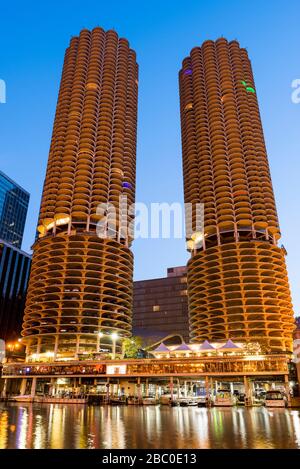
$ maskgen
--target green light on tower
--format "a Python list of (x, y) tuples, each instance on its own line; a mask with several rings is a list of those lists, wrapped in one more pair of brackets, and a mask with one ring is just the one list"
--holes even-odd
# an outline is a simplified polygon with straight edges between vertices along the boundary
[(255, 94), (256, 92), (254, 88), (250, 86), (248, 86), (246, 81), (242, 80), (241, 83), (245, 88), (247, 92), (250, 92)]

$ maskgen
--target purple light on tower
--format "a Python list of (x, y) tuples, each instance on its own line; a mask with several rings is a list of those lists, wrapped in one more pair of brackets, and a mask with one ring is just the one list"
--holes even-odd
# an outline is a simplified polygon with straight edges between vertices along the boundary
[(184, 71), (184, 75), (191, 75), (192, 73), (192, 69), (188, 69)]
[(132, 189), (132, 185), (128, 182), (123, 182), (122, 185), (123, 189), (124, 188)]

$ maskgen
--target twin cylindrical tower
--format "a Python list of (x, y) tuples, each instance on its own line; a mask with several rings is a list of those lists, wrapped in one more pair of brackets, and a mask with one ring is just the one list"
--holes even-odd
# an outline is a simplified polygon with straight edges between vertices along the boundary
[(135, 172), (137, 116), (138, 70), (135, 52), (130, 48), (127, 40), (119, 38), (116, 32), (96, 28), (91, 31), (83, 30), (78, 37), (72, 38), (65, 57), (38, 223), (38, 238), (35, 243), (22, 335), (27, 346), (27, 355), (48, 355), (57, 358), (77, 357), (81, 354), (92, 354), (101, 350), (118, 349), (121, 339), (131, 335), (133, 258), (130, 248), (132, 237), (132, 217), (124, 207), (133, 203), (135, 199)]
[(248, 342), (258, 342), (268, 350), (292, 350), (293, 315), (289, 286), (285, 264), (284, 249), (277, 246), (280, 234), (272, 185), (251, 64), (246, 50), (240, 47), (237, 41), (229, 42), (222, 38), (216, 41), (205, 41), (202, 46), (192, 49), (190, 56), (184, 59), (179, 75), (185, 203), (193, 204), (193, 214), (197, 213), (196, 204), (204, 204), (204, 229), (197, 233), (195, 215), (192, 219), (193, 230), (187, 242), (191, 255), (188, 265), (188, 290), (191, 337), (192, 341), (233, 339)]
[[(96, 28), (91, 31), (85, 30), (72, 39), (66, 52), (41, 205), (22, 333), (28, 357), (78, 358), (82, 354), (90, 356), (102, 350), (120, 350), (122, 339), (131, 335), (133, 257), (131, 251), (133, 214), (127, 208), (135, 201), (135, 179), (138, 73), (135, 53), (125, 39), (120, 39), (115, 32)], [(179, 76), (185, 202), (193, 205), (190, 236), (187, 241), (191, 256), (188, 266), (188, 287), (191, 341), (232, 339), (247, 342), (258, 342), (270, 351), (291, 349), (293, 324), (292, 308), (283, 248), (277, 246), (280, 234), (270, 174), (251, 65), (246, 51), (236, 41), (207, 41), (200, 47), (195, 47), (184, 61)], [(197, 231), (197, 204), (204, 204), (204, 229)]]

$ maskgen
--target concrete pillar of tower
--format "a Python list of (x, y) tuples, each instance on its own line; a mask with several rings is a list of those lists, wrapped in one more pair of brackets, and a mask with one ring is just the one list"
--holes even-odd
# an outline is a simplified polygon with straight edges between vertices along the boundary
[(59, 336), (57, 335), (55, 336), (54, 351), (54, 360), (56, 359), (58, 350)]
[(78, 334), (76, 337), (76, 346), (75, 355), (77, 359), (78, 357), (79, 351), (80, 341), (80, 337)]
[(50, 396), (54, 396), (56, 392), (55, 393), (56, 389), (55, 386), (56, 380), (55, 378), (51, 378), (49, 393)]
[(146, 396), (150, 395), (149, 394), (149, 382), (147, 377), (146, 379), (145, 392)]
[(137, 392), (138, 398), (140, 401), (141, 397), (141, 379), (139, 376), (137, 379)]
[(287, 404), (289, 408), (291, 405), (291, 396), (290, 391), (289, 378), (287, 374), (285, 375), (284, 376), (284, 385), (287, 398)]
[(173, 402), (174, 395), (173, 391), (174, 387), (173, 378), (171, 375), (170, 380), (170, 389), (171, 399)]
[(35, 376), (33, 379), (32, 377), (31, 392), (31, 397), (34, 397), (36, 392), (37, 379)]
[(187, 390), (188, 392), (187, 386), (187, 382), (185, 379), (184, 384), (184, 396), (186, 399), (187, 395)]
[(108, 402), (110, 398), (110, 380), (111, 379), (107, 378), (106, 389), (106, 398)]
[(38, 338), (36, 352), (38, 354), (40, 354), (41, 348), (41, 338)]
[(100, 336), (101, 335), (97, 334), (96, 345), (96, 350), (94, 351), (99, 352), (100, 348)]
[(234, 391), (233, 384), (233, 382), (230, 382), (230, 391), (233, 396)]
[(209, 379), (210, 395), (210, 401), (212, 404), (214, 397), (214, 384), (213, 379), (211, 376)]
[(179, 399), (181, 396), (180, 385), (180, 381), (178, 377), (177, 382), (177, 398)]
[(245, 406), (251, 406), (252, 404), (252, 391), (251, 386), (249, 380), (250, 379), (245, 376), (244, 377), (245, 398)]
[(210, 405), (210, 382), (208, 376), (205, 376), (205, 382), (206, 398), (206, 404), (209, 405)]
[(20, 395), (25, 395), (26, 390), (27, 380), (26, 378), (23, 378), (21, 382), (20, 391)]
[(154, 386), (155, 392), (155, 399), (158, 399), (158, 386), (155, 382)]
[(1, 397), (4, 398), (6, 397), (7, 389), (7, 387), (8, 381), (6, 377), (4, 380), (3, 389), (2, 387)]
[(217, 395), (218, 389), (218, 382), (216, 379), (215, 384), (215, 391)]

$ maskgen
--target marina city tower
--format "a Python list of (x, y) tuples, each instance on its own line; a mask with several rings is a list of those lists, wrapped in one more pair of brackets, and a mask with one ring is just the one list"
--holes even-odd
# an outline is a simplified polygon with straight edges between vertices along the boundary
[(268, 351), (292, 350), (293, 313), (285, 261), (285, 249), (278, 246), (280, 232), (253, 75), (250, 61), (246, 50), (240, 47), (237, 41), (229, 42), (223, 38), (214, 41), (207, 41), (191, 50), (190, 56), (184, 59), (179, 73), (184, 187), (185, 203), (204, 204), (204, 230), (198, 232), (193, 218), (193, 229), (186, 242), (192, 255), (188, 263), (188, 290), (191, 340), (195, 342), (205, 340), (235, 340), (260, 343)]
[[(98, 27), (91, 31), (83, 29), (78, 37), (73, 37), (66, 51), (38, 222), (38, 236), (33, 247), (33, 259), (28, 291), (22, 334), (28, 357), (78, 358), (80, 354), (93, 354), (101, 350), (120, 350), (122, 338), (131, 336), (132, 284), (133, 257), (130, 249), (133, 230), (127, 229), (133, 221), (133, 216), (123, 211), (124, 199), (129, 206), (135, 200), (135, 181), (138, 69), (135, 52), (130, 48), (127, 40), (121, 38), (112, 30), (106, 32)], [(120, 228), (125, 222), (125, 230)]]

